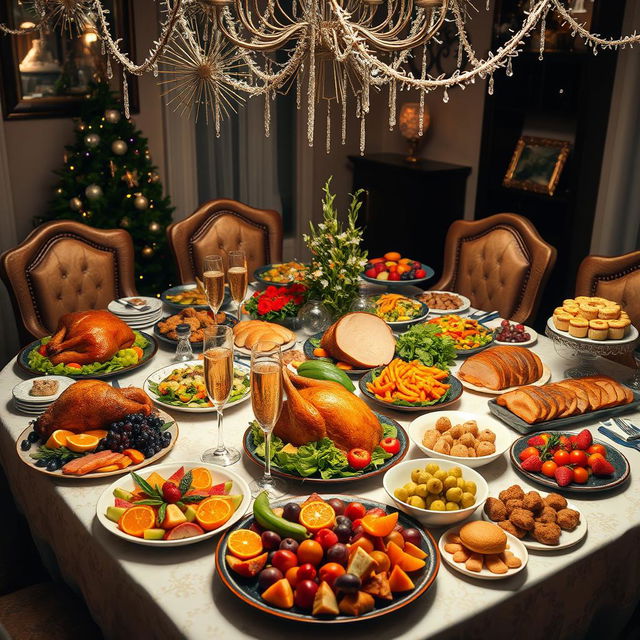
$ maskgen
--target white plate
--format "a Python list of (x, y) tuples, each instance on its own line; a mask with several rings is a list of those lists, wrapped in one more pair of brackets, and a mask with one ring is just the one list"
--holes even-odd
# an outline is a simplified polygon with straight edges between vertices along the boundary
[(438, 546), (443, 560), (451, 567), (455, 570), (469, 577), (486, 580), (498, 580), (512, 577), (521, 571), (526, 567), (528, 560), (528, 553), (526, 548), (521, 541), (511, 534), (506, 531), (508, 549), (523, 562), (519, 568), (509, 569), (505, 574), (496, 574), (491, 572), (484, 565), (480, 572), (469, 571), (465, 566), (465, 563), (458, 563), (453, 561), (452, 555), (445, 551), (444, 546), (445, 546), (447, 537), (451, 534), (457, 534), (460, 530), (462, 526), (458, 525), (446, 531), (439, 539)]
[(162, 301), (158, 298), (143, 296), (131, 296), (128, 298), (126, 297), (120, 298), (124, 301), (135, 298), (143, 299), (147, 305), (151, 308), (142, 312), (135, 309), (129, 308), (113, 300), (109, 304), (107, 308), (110, 312), (120, 317), (128, 317), (143, 316), (154, 313), (162, 309)]
[[(214, 407), (182, 407), (164, 402), (150, 390), (149, 383), (152, 382), (159, 383), (174, 370), (197, 364), (203, 365), (203, 360), (195, 359), (183, 363), (177, 362), (162, 368), (154, 372), (148, 376), (143, 385), (144, 391), (159, 405), (167, 409), (184, 412), (199, 413), (207, 413), (216, 411)], [(250, 372), (250, 367), (246, 364), (234, 360), (234, 369), (239, 369), (248, 375)], [(225, 410), (243, 402), (250, 398), (250, 388), (246, 395), (235, 401), (225, 405)]]
[[(568, 548), (577, 544), (586, 536), (588, 528), (587, 522), (584, 515), (574, 504), (567, 502), (567, 508), (580, 512), (580, 524), (572, 532), (562, 530), (559, 543), (558, 545), (546, 545), (539, 542), (532, 538), (528, 535), (519, 541), (528, 549), (533, 551), (550, 552), (556, 551)], [(482, 507), (482, 518), (487, 521), (492, 522)], [(539, 492), (543, 498), (549, 495)]]
[[(467, 389), (480, 393), (491, 395), (500, 395), (517, 389), (523, 386), (541, 386), (547, 383), (551, 377), (551, 371), (547, 365), (543, 364), (543, 372), (541, 377), (536, 381), (523, 385), (519, 385), (498, 390), (494, 390), (474, 385), (459, 377), (461, 384)], [(509, 344), (509, 346), (521, 346), (517, 345)]]
[(108, 507), (114, 505), (113, 490), (118, 487), (131, 491), (134, 487), (134, 483), (130, 474), (117, 480), (103, 491), (97, 503), (96, 514), (99, 521), (109, 532), (127, 541), (146, 546), (157, 547), (172, 547), (188, 545), (210, 538), (229, 528), (244, 516), (251, 502), (251, 494), (247, 482), (236, 473), (227, 468), (200, 462), (177, 462), (157, 465), (146, 468), (140, 476), (146, 479), (152, 472), (157, 472), (166, 479), (183, 465), (186, 471), (198, 467), (208, 468), (213, 477), (214, 484), (230, 480), (233, 481), (232, 494), (241, 494), (243, 498), (241, 503), (229, 520), (219, 528), (194, 537), (177, 540), (147, 540), (135, 537), (125, 533), (118, 528), (116, 523), (108, 519), (105, 514)]
[[(463, 464), (472, 468), (476, 468), (491, 463), (506, 452), (516, 438), (515, 434), (502, 423), (489, 415), (477, 414), (461, 411), (449, 411), (445, 410), (432, 412), (420, 416), (411, 422), (408, 428), (409, 436), (414, 445), (420, 449), (426, 456)], [(495, 445), (497, 450), (491, 455), (473, 458), (453, 456), (436, 452), (426, 447), (422, 443), (425, 431), (435, 428), (435, 424), (439, 417), (448, 417), (453, 425), (460, 424), (468, 420), (476, 420), (479, 430), (489, 429), (495, 433), (496, 437)]]
[[(239, 356), (244, 357), (251, 358), (251, 350), (241, 347), (234, 345), (234, 354), (238, 354)], [(295, 339), (280, 346), (282, 352), (290, 349), (294, 347), (297, 343), (297, 337)]]
[[(524, 347), (532, 345), (537, 341), (538, 337), (538, 333), (530, 327), (526, 326), (524, 332), (530, 334), (530, 339), (526, 341), (522, 342), (513, 343), (509, 342), (503, 342), (496, 339), (494, 333), (494, 345), (511, 346), (519, 346)], [(494, 329), (501, 329), (499, 323)]]
[(570, 335), (568, 331), (567, 332), (559, 331), (555, 326), (551, 317), (547, 321), (547, 326), (556, 334), (573, 341), (580, 343), (600, 345), (617, 345), (630, 343), (635, 341), (640, 334), (634, 325), (630, 325), (628, 333), (624, 338), (616, 340), (595, 340), (588, 338), (577, 338)]
[[(451, 294), (456, 296), (461, 299), (463, 305), (456, 309), (451, 309), (447, 310), (443, 309), (434, 309), (430, 307), (430, 315), (437, 315), (458, 314), (462, 313), (466, 311), (470, 308), (471, 304), (470, 299), (462, 295), (455, 292), (443, 291), (437, 291), (427, 290), (423, 293), (442, 293)], [(417, 298), (422, 301), (419, 297)]]
[[(64, 376), (54, 375), (48, 376), (41, 376), (21, 382), (14, 387), (12, 391), (13, 397), (20, 402), (27, 404), (50, 404), (58, 398), (66, 388), (75, 383), (74, 379)], [(50, 380), (57, 380), (59, 383), (58, 392), (50, 396), (31, 396), (29, 393), (34, 381), (43, 379)]]

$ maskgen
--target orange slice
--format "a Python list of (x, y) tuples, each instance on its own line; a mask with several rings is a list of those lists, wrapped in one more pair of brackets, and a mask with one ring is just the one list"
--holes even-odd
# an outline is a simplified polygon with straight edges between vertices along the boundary
[(66, 445), (68, 437), (74, 435), (74, 433), (68, 430), (55, 430), (50, 436), (45, 445), (50, 448), (58, 448)]
[(108, 431), (100, 429), (95, 429), (97, 430), (88, 430), (84, 432), (87, 435), (89, 435), (97, 437), (100, 439), (107, 437), (108, 433)]
[(259, 555), (263, 550), (263, 546), (261, 536), (252, 530), (246, 529), (238, 529), (229, 536), (227, 544), (229, 551), (236, 557), (244, 560), (252, 558)]
[(367, 515), (362, 519), (362, 526), (365, 532), (373, 536), (384, 537), (390, 534), (393, 530), (397, 523), (398, 517), (398, 512), (394, 512), (384, 516), (377, 516), (373, 514)]
[(315, 532), (323, 528), (332, 528), (335, 523), (335, 511), (329, 504), (323, 501), (315, 501), (307, 504), (302, 507), (299, 517), (299, 522), (311, 532)]
[(66, 447), (75, 452), (86, 452), (95, 450), (99, 443), (99, 438), (95, 436), (89, 435), (83, 433), (81, 434), (73, 434), (67, 437), (66, 442)]
[(208, 469), (199, 467), (191, 470), (192, 477), (192, 481), (191, 488), (200, 490), (210, 488), (213, 484), (213, 479), (211, 473)]
[(156, 521), (156, 515), (154, 510), (149, 505), (138, 505), (127, 509), (118, 521), (118, 526), (123, 532), (136, 537), (143, 537), (144, 531), (151, 528), (155, 527)]
[(196, 512), (196, 518), (201, 527), (207, 531), (213, 530), (223, 525), (231, 516), (233, 512), (231, 504), (227, 501), (219, 500), (214, 497), (203, 500), (199, 505)]

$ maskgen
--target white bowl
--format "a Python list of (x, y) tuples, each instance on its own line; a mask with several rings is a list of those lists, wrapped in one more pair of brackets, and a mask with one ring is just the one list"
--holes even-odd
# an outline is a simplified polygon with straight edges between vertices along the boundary
[[(516, 437), (512, 432), (499, 421), (489, 416), (461, 411), (434, 411), (420, 416), (410, 423), (408, 430), (411, 441), (426, 455), (460, 465), (474, 468), (482, 466), (494, 461), (509, 449)], [(496, 437), (495, 444), (496, 450), (493, 454), (476, 458), (453, 456), (436, 452), (426, 447), (422, 443), (425, 432), (435, 427), (436, 421), (442, 417), (448, 417), (453, 425), (459, 424), (472, 419), (477, 422), (479, 430), (489, 429), (495, 433)]]
[[(463, 521), (475, 512), (477, 508), (482, 507), (488, 496), (489, 489), (486, 481), (478, 472), (463, 464), (450, 462), (435, 458), (420, 458), (401, 462), (388, 470), (383, 477), (383, 485), (386, 492), (399, 508), (415, 518), (423, 524), (438, 527), (450, 525)], [(394, 494), (395, 489), (411, 481), (411, 472), (415, 469), (424, 469), (426, 465), (431, 463), (439, 465), (440, 469), (447, 470), (455, 466), (459, 467), (462, 472), (462, 477), (466, 480), (475, 482), (477, 488), (475, 505), (454, 511), (437, 511), (411, 506), (397, 499)]]

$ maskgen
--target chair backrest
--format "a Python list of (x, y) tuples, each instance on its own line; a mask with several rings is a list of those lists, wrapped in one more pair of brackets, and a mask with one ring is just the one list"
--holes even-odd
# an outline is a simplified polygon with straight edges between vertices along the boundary
[(124, 229), (99, 230), (74, 221), (61, 220), (43, 224), (30, 233), (22, 243), (0, 255), (0, 275), (10, 294), (22, 342), (48, 335), (54, 331), (61, 316), (71, 311), (106, 308), (109, 302), (117, 297), (136, 295), (134, 280), (134, 252), (131, 237)]
[(619, 256), (609, 257), (592, 255), (585, 258), (578, 269), (576, 285), (576, 295), (597, 296), (618, 302), (627, 311), (633, 324), (640, 330), (640, 250)]
[(182, 283), (194, 282), (196, 276), (201, 276), (205, 256), (211, 254), (221, 254), (226, 266), (226, 252), (241, 249), (246, 253), (250, 280), (255, 269), (262, 265), (281, 261), (283, 236), (281, 216), (274, 210), (255, 209), (235, 200), (220, 199), (206, 202), (188, 218), (170, 225), (167, 230), (168, 239), (174, 255)]
[(527, 322), (535, 316), (545, 284), (556, 261), (556, 249), (544, 241), (535, 228), (527, 219), (512, 213), (501, 213), (476, 221), (458, 220), (451, 225), (446, 236), (443, 274), (440, 281), (431, 288), (454, 291), (468, 297), (474, 307), (486, 310), (498, 310), (501, 316), (519, 322)]

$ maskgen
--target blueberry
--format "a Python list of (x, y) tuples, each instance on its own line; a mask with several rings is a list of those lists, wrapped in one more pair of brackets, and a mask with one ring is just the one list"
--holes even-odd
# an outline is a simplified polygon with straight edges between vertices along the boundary
[(56, 471), (58, 468), (57, 462), (55, 459), (50, 461), (46, 464), (46, 470), (50, 472)]
[(35, 431), (31, 431), (28, 435), (27, 439), (32, 443), (34, 443), (38, 441), (39, 440), (39, 436)]
[(155, 456), (155, 451), (152, 447), (148, 447), (144, 452), (145, 457), (148, 458), (153, 457), (154, 454)]
[(22, 451), (28, 451), (31, 447), (31, 442), (27, 439), (26, 439), (21, 442), (20, 446)]
[(38, 467), (42, 468), (47, 466), (47, 461), (43, 459), (38, 459), (35, 464)]

